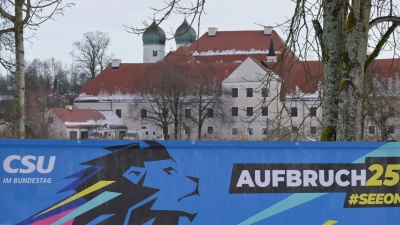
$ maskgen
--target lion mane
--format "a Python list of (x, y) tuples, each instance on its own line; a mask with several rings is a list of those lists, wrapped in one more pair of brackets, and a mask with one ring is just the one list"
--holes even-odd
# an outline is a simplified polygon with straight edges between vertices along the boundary
[[(160, 191), (156, 188), (145, 186), (146, 172), (133, 171), (129, 172), (129, 168), (144, 168), (146, 162), (165, 160), (171, 160), (175, 161), (170, 155), (165, 147), (157, 142), (153, 141), (145, 141), (148, 146), (142, 149), (138, 143), (106, 147), (111, 153), (80, 164), (89, 167), (65, 178), (75, 178), (76, 180), (59, 192), (75, 190), (77, 194), (61, 201), (18, 224), (30, 224), (41, 221), (65, 213), (62, 215), (71, 214), (68, 221), (74, 220), (72, 224), (98, 224), (117, 225), (121, 224), (138, 225), (142, 225), (149, 222), (154, 225), (178, 225), (180, 217), (187, 217), (192, 222), (197, 215), (182, 211), (164, 210), (155, 210), (151, 208), (157, 200), (157, 197), (150, 198)], [(199, 195), (198, 188), (198, 178), (186, 176), (191, 180), (196, 183), (196, 189), (191, 192), (182, 198)], [(82, 210), (80, 212), (71, 212), (87, 203), (92, 206), (93, 210)], [(137, 180), (133, 182), (126, 178), (127, 171), (135, 176), (137, 175)], [(69, 201), (72, 197), (74, 201)], [(108, 200), (100, 200), (105, 198)], [(62, 207), (58, 206), (62, 203)], [(56, 221), (62, 223), (67, 222)]]

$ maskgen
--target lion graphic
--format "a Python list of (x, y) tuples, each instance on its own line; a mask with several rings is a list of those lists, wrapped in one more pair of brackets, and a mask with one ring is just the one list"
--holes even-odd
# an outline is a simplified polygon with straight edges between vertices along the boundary
[(98, 224), (117, 225), (121, 224), (138, 225), (148, 224), (159, 225), (178, 225), (180, 218), (187, 218), (191, 223), (198, 213), (188, 213), (181, 205), (185, 206), (182, 202), (188, 203), (191, 197), (199, 196), (199, 178), (181, 175), (177, 169), (178, 165), (164, 146), (154, 141), (144, 141), (148, 145), (142, 148), (138, 143), (108, 147), (107, 148), (111, 153), (80, 164), (89, 167), (66, 178), (77, 179), (60, 192), (75, 190), (75, 194), (63, 200), (19, 223), (20, 224)]

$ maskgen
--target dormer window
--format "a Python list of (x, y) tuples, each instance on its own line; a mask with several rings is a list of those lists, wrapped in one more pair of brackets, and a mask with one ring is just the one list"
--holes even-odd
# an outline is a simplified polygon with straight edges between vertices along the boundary
[(153, 51), (153, 56), (157, 56), (157, 51)]

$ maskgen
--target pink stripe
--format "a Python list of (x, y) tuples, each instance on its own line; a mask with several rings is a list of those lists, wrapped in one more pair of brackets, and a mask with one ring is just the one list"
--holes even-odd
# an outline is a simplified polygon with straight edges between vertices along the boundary
[[(51, 224), (55, 222), (63, 217), (76, 209), (77, 208), (74, 208), (69, 210), (53, 216), (40, 221), (38, 221), (32, 224), (33, 225), (44, 225)], [(72, 225), (72, 224), (74, 220), (75, 219), (71, 219), (71, 220), (63, 224), (64, 225)]]

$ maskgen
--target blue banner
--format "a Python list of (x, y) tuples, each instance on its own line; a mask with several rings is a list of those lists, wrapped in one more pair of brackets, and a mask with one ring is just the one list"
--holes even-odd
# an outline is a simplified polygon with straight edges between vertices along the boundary
[(354, 224), (400, 224), (400, 144), (388, 143), (256, 142), (191, 141), (91, 141), (55, 140), (1, 140), (0, 145), (0, 158), (2, 165), (0, 172), (0, 225), (11, 224), (110, 224), (149, 225), (222, 224), (305, 224), (309, 225)]

